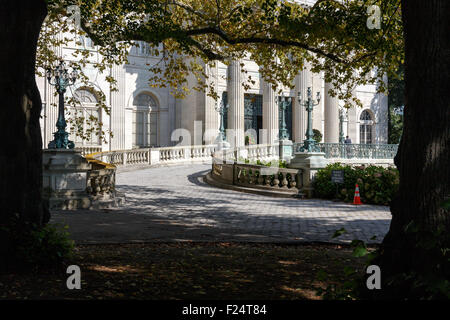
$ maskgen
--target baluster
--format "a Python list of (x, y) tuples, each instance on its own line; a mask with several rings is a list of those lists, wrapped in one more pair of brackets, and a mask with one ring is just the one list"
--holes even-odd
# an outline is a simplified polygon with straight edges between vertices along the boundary
[(262, 176), (261, 171), (258, 171), (259, 175), (258, 173), (258, 177), (255, 184), (262, 185), (264, 181), (264, 177)]
[(291, 179), (290, 184), (289, 184), (291, 188), (296, 188), (297, 182), (296, 183), (297, 175), (298, 174), (295, 174), (291, 173)]
[(280, 184), (279, 175), (277, 171), (274, 175), (274, 181), (273, 179), (274, 186), (272, 187), (276, 188), (279, 188), (279, 182)]
[(285, 189), (289, 187), (288, 186), (287, 173), (285, 172), (281, 172), (282, 176), (283, 177), (281, 182), (282, 186), (281, 188)]
[(270, 175), (266, 175), (265, 178), (265, 184), (267, 187), (271, 187), (271, 180), (272, 180)]

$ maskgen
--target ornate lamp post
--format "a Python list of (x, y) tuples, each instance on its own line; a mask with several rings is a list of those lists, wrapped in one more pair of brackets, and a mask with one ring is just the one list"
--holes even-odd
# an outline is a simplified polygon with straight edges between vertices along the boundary
[(68, 140), (68, 134), (65, 130), (66, 126), (67, 126), (64, 113), (64, 94), (68, 86), (73, 85), (76, 80), (77, 76), (77, 72), (74, 70), (69, 74), (67, 69), (66, 69), (64, 61), (61, 61), (59, 65), (53, 70), (47, 68), (46, 74), (48, 81), (51, 85), (55, 86), (57, 91), (59, 95), (59, 100), (58, 119), (56, 123), (57, 130), (54, 134), (54, 140), (49, 143), (48, 146), (49, 149), (73, 149), (75, 145), (72, 141)]
[(316, 142), (313, 138), (312, 121), (312, 113), (314, 106), (318, 105), (321, 99), (320, 92), (317, 92), (316, 98), (317, 102), (314, 102), (312, 98), (311, 87), (308, 87), (307, 92), (307, 100), (302, 104), (302, 97), (300, 91), (298, 94), (298, 99), (299, 105), (305, 107), (308, 114), (307, 130), (306, 135), (303, 146), (298, 149), (302, 152), (320, 152), (319, 148), (316, 144)]
[(279, 134), (279, 140), (288, 140), (289, 138), (288, 131), (286, 125), (285, 116), (285, 112), (289, 103), (290, 103), (291, 99), (290, 97), (279, 97), (279, 108), (281, 109), (282, 113), (282, 119), (281, 128)]
[(220, 121), (219, 134), (218, 138), (219, 142), (224, 142), (225, 140), (225, 135), (224, 120), (224, 116), (226, 111), (229, 107), (229, 103), (225, 105), (223, 101), (218, 106), (216, 103), (215, 108), (215, 110), (219, 113), (220, 117)]

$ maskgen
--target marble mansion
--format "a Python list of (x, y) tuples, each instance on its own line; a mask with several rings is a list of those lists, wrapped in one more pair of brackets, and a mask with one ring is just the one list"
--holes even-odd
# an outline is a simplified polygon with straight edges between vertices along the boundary
[[(99, 151), (119, 150), (157, 146), (173, 146), (179, 143), (179, 129), (186, 129), (190, 134), (192, 140), (183, 142), (193, 144), (214, 144), (219, 133), (220, 117), (215, 108), (215, 101), (202, 92), (193, 91), (186, 99), (176, 99), (169, 94), (169, 89), (152, 88), (147, 84), (150, 77), (148, 65), (156, 62), (159, 58), (151, 55), (144, 42), (138, 47), (133, 47), (129, 54), (129, 63), (112, 68), (108, 73), (99, 73), (96, 69), (87, 67), (85, 71), (90, 80), (90, 88), (76, 83), (68, 89), (66, 96), (75, 96), (82, 104), (82, 112), (85, 117), (92, 115), (100, 118), (105, 130), (111, 130), (114, 135), (105, 142), (95, 135), (88, 141), (73, 136), (69, 137), (79, 147)], [(244, 60), (245, 68), (255, 81), (246, 92), (241, 84), (244, 77), (241, 73), (239, 62), (233, 62), (228, 66), (219, 62), (215, 68), (207, 70), (215, 83), (221, 102), (229, 105), (225, 120), (225, 128), (237, 131), (235, 145), (244, 145), (247, 131), (253, 129), (257, 132), (263, 128), (269, 132), (263, 142), (260, 137), (250, 140), (250, 143), (274, 143), (278, 138), (281, 118), (275, 92), (270, 85), (260, 78), (257, 65), (252, 61)], [(322, 97), (319, 105), (314, 108), (313, 117), (313, 128), (319, 130), (323, 135), (322, 142), (338, 143), (339, 137), (339, 113), (341, 102), (327, 94), (330, 84), (325, 83), (321, 75), (312, 73), (307, 68), (298, 74), (295, 80), (295, 90), (285, 90), (284, 95), (294, 98), (286, 111), (285, 117), (290, 139), (294, 142), (302, 142), (305, 138), (307, 115), (305, 109), (299, 106), (296, 98), (299, 91), (305, 98), (307, 88), (311, 86), (314, 96), (318, 90)], [(344, 135), (348, 135), (354, 143), (370, 144), (387, 143), (388, 133), (387, 96), (376, 93), (375, 85), (356, 88), (355, 95), (363, 102), (363, 108), (351, 108), (345, 115), (343, 125)], [(44, 149), (52, 139), (58, 114), (57, 108), (51, 105), (59, 100), (54, 95), (54, 88), (48, 84), (45, 78), (38, 77), (37, 81), (43, 103), (41, 125)], [(111, 110), (110, 115), (96, 106), (97, 98), (95, 93), (102, 91)], [(112, 91), (105, 79), (109, 74), (118, 80), (118, 91)], [(60, 56), (66, 59), (71, 56), (74, 47), (58, 48)], [(96, 56), (96, 48), (89, 39), (83, 38), (82, 44)]]

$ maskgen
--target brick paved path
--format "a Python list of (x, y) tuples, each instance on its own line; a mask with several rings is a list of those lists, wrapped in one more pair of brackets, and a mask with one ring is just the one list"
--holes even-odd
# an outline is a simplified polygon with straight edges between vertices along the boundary
[[(117, 189), (127, 195), (126, 206), (109, 210), (61, 211), (53, 213), (52, 222), (67, 223), (72, 237), (79, 243), (108, 243), (142, 241), (175, 241), (179, 240), (208, 241), (263, 241), (288, 242), (307, 241), (348, 242), (355, 238), (370, 242), (380, 242), (388, 230), (391, 217), (388, 207), (370, 205), (356, 206), (332, 201), (277, 198), (215, 188), (204, 183), (201, 177), (209, 171), (210, 165), (185, 165), (179, 166), (152, 168), (117, 173)], [(334, 231), (344, 227), (349, 233), (335, 239), (331, 239)], [(376, 240), (369, 240), (375, 235)]]

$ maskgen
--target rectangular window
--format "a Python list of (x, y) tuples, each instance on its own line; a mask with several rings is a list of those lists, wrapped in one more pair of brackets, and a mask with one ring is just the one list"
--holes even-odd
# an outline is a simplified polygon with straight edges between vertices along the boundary
[(133, 111), (132, 133), (133, 145), (135, 147), (146, 147), (157, 144), (157, 113), (150, 113), (146, 111)]
[[(97, 134), (98, 130), (96, 130), (98, 126), (98, 124), (92, 121), (91, 118), (96, 118), (99, 122), (100, 120), (100, 115), (98, 109), (92, 109), (88, 108), (90, 109), (86, 109), (86, 113), (85, 124), (86, 122), (85, 128), (95, 129), (90, 132), (90, 136), (88, 141), (87, 139), (85, 142), (86, 145), (100, 145), (100, 138)], [(88, 126), (87, 123), (91, 123)]]
[(157, 118), (158, 114), (156, 112), (152, 112), (151, 114), (150, 112), (150, 126), (149, 130), (150, 134), (150, 143), (152, 146), (156, 146), (158, 144), (157, 141)]

